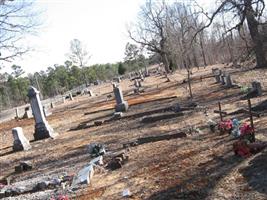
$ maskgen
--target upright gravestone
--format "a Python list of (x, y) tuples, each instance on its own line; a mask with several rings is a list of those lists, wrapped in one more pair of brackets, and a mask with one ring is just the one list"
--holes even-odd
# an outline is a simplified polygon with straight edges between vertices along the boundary
[(47, 117), (51, 115), (52, 115), (52, 113), (49, 109), (44, 106), (43, 107), (44, 116)]
[(223, 86), (225, 83), (225, 73), (223, 71), (220, 76), (220, 81)]
[(220, 71), (222, 70), (217, 69), (215, 70), (213, 70), (214, 78), (215, 76), (216, 83), (220, 83), (221, 79), (220, 78), (222, 72)]
[(219, 69), (217, 68), (212, 68), (212, 73), (214, 76)]
[(12, 129), (12, 134), (14, 139), (13, 146), (13, 150), (16, 151), (28, 150), (31, 149), (31, 146), (29, 142), (26, 138), (23, 133), (23, 131), (21, 127), (17, 127)]
[(24, 120), (25, 118), (28, 119), (33, 117), (33, 116), (32, 112), (29, 106), (28, 106), (26, 107), (25, 108), (25, 112), (23, 116)]
[(228, 87), (229, 88), (233, 86), (230, 74), (225, 74), (225, 83), (226, 87)]
[(89, 97), (93, 97), (94, 95), (95, 94), (91, 91), (93, 90), (88, 90)]
[(122, 91), (120, 87), (118, 86), (115, 85), (117, 84), (113, 84), (113, 90), (116, 102), (115, 111), (118, 112), (124, 112), (128, 110), (128, 102), (126, 101), (124, 101)]
[(255, 91), (257, 96), (261, 96), (262, 94), (262, 90), (261, 83), (257, 81), (253, 81), (252, 83), (252, 87), (253, 91)]
[(15, 110), (16, 115), (16, 119), (19, 119), (19, 109), (17, 107)]
[(35, 129), (34, 138), (35, 140), (39, 140), (51, 137), (51, 138), (55, 138), (57, 135), (52, 128), (48, 123), (46, 119), (43, 111), (43, 107), (40, 100), (39, 91), (35, 88), (31, 86), (29, 89), (28, 94), (28, 98), (29, 96), (31, 106), (35, 121)]
[(73, 101), (73, 97), (71, 92), (69, 95), (69, 99), (72, 101)]

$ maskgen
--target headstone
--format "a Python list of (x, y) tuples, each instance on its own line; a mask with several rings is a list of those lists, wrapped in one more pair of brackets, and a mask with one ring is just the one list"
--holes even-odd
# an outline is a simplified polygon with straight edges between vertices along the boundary
[(71, 92), (69, 95), (69, 98), (72, 102), (73, 100), (73, 96)]
[(137, 79), (135, 79), (134, 81), (134, 85), (137, 89), (139, 87)]
[(218, 70), (220, 69), (217, 68), (212, 68), (212, 74), (215, 75), (216, 75)]
[(74, 177), (71, 187), (74, 188), (78, 185), (81, 184), (90, 184), (90, 182), (93, 176), (94, 172), (93, 166), (91, 163), (90, 165), (85, 167), (78, 172), (78, 174)]
[(51, 138), (55, 138), (57, 135), (52, 128), (48, 123), (46, 119), (44, 114), (42, 105), (40, 100), (39, 91), (35, 88), (31, 86), (29, 89), (28, 94), (35, 121), (35, 129), (34, 138), (35, 140), (39, 140), (51, 137)]
[(12, 129), (12, 134), (14, 139), (13, 146), (13, 150), (16, 151), (28, 150), (31, 149), (31, 146), (29, 142), (25, 136), (24, 137), (23, 131), (21, 127), (17, 127)]
[(93, 97), (94, 95), (91, 89), (90, 91), (89, 89), (88, 93), (90, 97)]
[(230, 74), (226, 74), (225, 77), (225, 83), (226, 87), (230, 88), (231, 87), (233, 86)]
[(25, 112), (23, 116), (23, 118), (24, 118), (28, 119), (33, 117), (33, 114), (30, 108), (31, 107), (25, 107)]
[(16, 115), (16, 119), (19, 119), (19, 109), (17, 107), (15, 110)]
[(213, 72), (216, 82), (216, 83), (220, 83), (221, 79), (220, 80), (221, 70), (218, 69)]
[(221, 73), (220, 77), (220, 81), (223, 86), (225, 83), (225, 77), (224, 73), (225, 72)]
[(65, 101), (65, 96), (63, 96), (62, 98), (62, 102), (64, 105)]
[(43, 106), (43, 110), (45, 117), (47, 117), (51, 115), (52, 113), (52, 112), (48, 110), (45, 106)]
[(262, 90), (261, 83), (257, 81), (253, 81), (252, 84), (252, 88), (255, 92), (256, 90), (257, 96), (261, 96), (262, 94)]
[(124, 101), (122, 91), (120, 87), (118, 86), (115, 85), (117, 84), (113, 84), (113, 90), (115, 97), (116, 102), (115, 111), (118, 112), (124, 112), (128, 110), (128, 105), (127, 101)]

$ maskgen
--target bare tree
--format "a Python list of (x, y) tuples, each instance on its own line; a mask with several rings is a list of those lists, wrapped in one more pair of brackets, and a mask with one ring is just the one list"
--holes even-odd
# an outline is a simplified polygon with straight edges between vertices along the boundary
[(225, 14), (228, 13), (233, 13), (232, 26), (225, 32), (231, 32), (232, 30), (236, 30), (240, 31), (245, 22), (247, 23), (249, 31), (252, 41), (254, 45), (253, 47), (256, 55), (257, 67), (262, 68), (267, 67), (267, 63), (264, 52), (263, 47), (263, 36), (260, 34), (259, 27), (261, 24), (261, 19), (265, 8), (265, 4), (264, 0), (222, 0), (218, 7), (210, 17), (204, 10), (203, 13), (208, 19), (208, 23), (199, 30), (196, 35), (212, 24), (216, 16), (217, 16), (221, 13)]
[(128, 32), (131, 39), (135, 42), (145, 47), (150, 51), (157, 53), (161, 56), (163, 63), (165, 67), (165, 71), (168, 73), (170, 72), (168, 54), (169, 54), (167, 44), (166, 24), (167, 22), (166, 9), (166, 5), (164, 1), (160, 2), (150, 0), (145, 3), (145, 5), (141, 7), (141, 11), (139, 15), (139, 20), (137, 24), (135, 24), (134, 30), (129, 30)]
[(74, 39), (70, 41), (70, 51), (69, 55), (68, 55), (71, 60), (74, 64), (78, 64), (80, 68), (81, 67), (84, 67), (87, 63), (91, 56), (89, 54), (87, 50), (85, 45), (79, 40), (78, 39)]
[(22, 43), (22, 39), (29, 33), (34, 33), (36, 29), (40, 24), (40, 22), (37, 23), (37, 19), (38, 14), (34, 11), (33, 4), (33, 0), (22, 0), (18, 1), (8, 0), (1, 0), (0, 3), (0, 61), (7, 61), (9, 62), (16, 57), (20, 56), (24, 54), (30, 50), (26, 45)]

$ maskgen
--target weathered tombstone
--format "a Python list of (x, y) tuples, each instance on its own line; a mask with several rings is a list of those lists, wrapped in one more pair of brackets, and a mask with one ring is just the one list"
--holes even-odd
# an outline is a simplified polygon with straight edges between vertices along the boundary
[(220, 83), (221, 79), (220, 80), (221, 70), (217, 69), (216, 70), (215, 69), (213, 73), (216, 81), (216, 83)]
[(115, 111), (118, 112), (124, 112), (128, 110), (128, 102), (126, 101), (124, 101), (122, 92), (120, 87), (118, 86), (115, 85), (117, 84), (113, 84), (113, 90), (115, 97), (116, 102)]
[(73, 101), (73, 97), (71, 92), (69, 95), (69, 99), (72, 101)]
[(226, 74), (225, 77), (225, 83), (226, 87), (230, 88), (231, 87), (233, 86), (230, 74)]
[(35, 131), (34, 136), (35, 140), (39, 140), (51, 137), (51, 138), (55, 138), (57, 135), (52, 128), (48, 123), (46, 119), (44, 114), (42, 105), (40, 100), (39, 91), (35, 88), (31, 86), (29, 89), (28, 94), (35, 121)]
[(82, 184), (90, 184), (92, 178), (94, 173), (94, 169), (92, 164), (89, 164), (91, 165), (85, 167), (78, 172), (78, 173), (73, 179), (71, 186), (73, 188), (77, 187), (77, 185)]
[(252, 84), (252, 88), (255, 92), (256, 90), (256, 95), (259, 96), (263, 95), (262, 94), (262, 90), (261, 83), (257, 81), (253, 81)]
[(223, 86), (225, 83), (225, 75), (223, 71), (220, 76), (220, 81)]
[(23, 116), (23, 118), (24, 118), (28, 119), (33, 117), (32, 111), (31, 111), (30, 107), (25, 107), (25, 112)]
[(13, 146), (13, 150), (16, 151), (28, 150), (31, 149), (31, 146), (29, 142), (26, 138), (23, 133), (23, 131), (21, 127), (17, 127), (12, 129), (12, 134), (14, 139)]
[(47, 117), (51, 115), (53, 113), (51, 112), (44, 106), (43, 107), (44, 116)]
[(93, 97), (94, 95), (91, 89), (90, 91), (89, 89), (88, 93), (90, 97)]
[(216, 75), (218, 70), (220, 69), (217, 68), (212, 68), (212, 74), (215, 75)]
[(138, 88), (139, 87), (137, 79), (135, 79), (134, 82), (134, 86)]
[(19, 119), (19, 109), (17, 107), (15, 110), (16, 115), (16, 119)]

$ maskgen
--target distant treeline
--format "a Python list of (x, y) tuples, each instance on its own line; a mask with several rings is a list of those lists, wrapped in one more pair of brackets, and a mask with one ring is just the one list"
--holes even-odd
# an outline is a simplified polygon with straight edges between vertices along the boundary
[(0, 109), (3, 110), (24, 104), (28, 102), (27, 92), (30, 85), (32, 85), (41, 91), (41, 94), (44, 99), (50, 97), (62, 94), (74, 88), (83, 84), (92, 84), (98, 80), (110, 80), (115, 77), (119, 75), (118, 70), (119, 66), (125, 68), (125, 73), (141, 69), (151, 62), (155, 62), (155, 59), (145, 59), (143, 56), (141, 59), (131, 60), (126, 61), (121, 63), (105, 64), (98, 64), (87, 67), (79, 67), (75, 65), (70, 61), (66, 61), (63, 65), (54, 65), (53, 67), (49, 67), (46, 71), (42, 71), (31, 74), (26, 75), (28, 76), (23, 76), (24, 72), (23, 67), (15, 65), (12, 66), (13, 72), (9, 74), (7, 73), (1, 74), (0, 93)]

